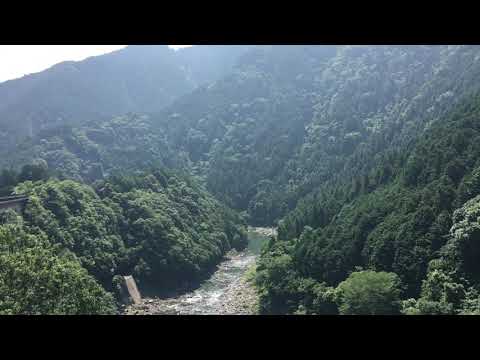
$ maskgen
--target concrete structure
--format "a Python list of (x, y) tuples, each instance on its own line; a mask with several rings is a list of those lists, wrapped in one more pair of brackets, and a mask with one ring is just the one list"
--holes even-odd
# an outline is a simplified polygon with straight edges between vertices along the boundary
[(122, 279), (123, 279), (122, 286), (122, 294), (123, 302), (129, 304), (133, 303), (134, 304), (140, 304), (142, 300), (141, 296), (134, 279), (132, 276), (123, 276)]
[(0, 198), (0, 211), (3, 211), (7, 209), (14, 209), (15, 211), (22, 212), (26, 203), (29, 200), (28, 196), (22, 195), (11, 195), (13, 196), (1, 197)]

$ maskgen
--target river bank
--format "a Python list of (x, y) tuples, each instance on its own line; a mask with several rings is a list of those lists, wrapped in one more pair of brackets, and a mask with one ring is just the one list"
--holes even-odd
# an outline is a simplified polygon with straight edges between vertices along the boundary
[[(259, 298), (254, 284), (253, 279), (249, 279), (244, 276), (239, 280), (225, 295), (225, 300), (219, 313), (219, 315), (258, 315), (258, 310)], [(255, 265), (246, 271), (248, 273), (250, 269), (254, 269)]]
[(230, 315), (236, 314), (241, 315), (248, 315), (255, 314), (258, 301), (258, 297), (253, 282), (248, 280), (244, 275), (255, 265), (255, 255), (245, 252), (232, 252), (226, 255), (225, 261), (220, 264), (218, 269), (211, 278), (206, 281), (195, 291), (176, 297), (164, 299), (154, 298), (145, 298), (138, 304), (131, 305), (125, 308), (124, 315)]
[(258, 313), (258, 295), (255, 288), (252, 275), (255, 269), (257, 257), (262, 244), (267, 240), (269, 236), (275, 235), (275, 229), (267, 228), (249, 228), (249, 247), (243, 252), (232, 251), (227, 254), (224, 260), (210, 278), (205, 281), (195, 290), (179, 296), (164, 299), (158, 298), (143, 298), (139, 304), (130, 305), (123, 309), (122, 313), (126, 315), (253, 315)]

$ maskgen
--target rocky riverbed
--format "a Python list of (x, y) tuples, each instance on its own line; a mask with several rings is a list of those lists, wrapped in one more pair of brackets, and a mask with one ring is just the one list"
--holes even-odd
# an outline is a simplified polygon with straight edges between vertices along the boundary
[(128, 306), (122, 312), (127, 315), (250, 315), (257, 314), (258, 304), (258, 297), (251, 274), (254, 270), (256, 259), (262, 244), (271, 236), (276, 236), (276, 229), (270, 228), (249, 228), (249, 247), (244, 251), (240, 252), (232, 251), (226, 255), (225, 259), (212, 276), (201, 284), (199, 288), (191, 292), (170, 298), (143, 298), (140, 303)]
[(248, 229), (249, 233), (253, 233), (265, 236), (265, 237), (276, 236), (277, 236), (277, 230), (276, 228), (264, 227), (249, 227)]
[(206, 315), (248, 315), (255, 314), (257, 310), (258, 298), (254, 285), (245, 276), (248, 270), (255, 266), (255, 255), (246, 251), (244, 252), (230, 252), (226, 257), (225, 261), (220, 264), (217, 271), (195, 291), (177, 297), (164, 299), (154, 298), (148, 298), (142, 299), (141, 303), (129, 306), (125, 309), (124, 314), (129, 315), (193, 315), (197, 314)]

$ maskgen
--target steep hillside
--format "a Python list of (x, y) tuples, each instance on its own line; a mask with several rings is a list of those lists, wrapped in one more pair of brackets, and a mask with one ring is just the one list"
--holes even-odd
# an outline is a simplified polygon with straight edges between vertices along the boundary
[(233, 212), (219, 203), (187, 177), (160, 170), (154, 170), (133, 176), (119, 176), (96, 182), (93, 187), (70, 180), (61, 181), (54, 179), (22, 182), (14, 188), (18, 193), (27, 194), (30, 198), (21, 218), (13, 213), (0, 214), (0, 263), (5, 271), (0, 272), (0, 314), (62, 314), (109, 313), (117, 311), (112, 293), (116, 295), (120, 275), (134, 275), (143, 294), (171, 291), (191, 284), (205, 276), (222, 258), (225, 253), (233, 248), (240, 250), (246, 246), (246, 230), (242, 220)]
[[(189, 90), (156, 108), (148, 108), (145, 101), (140, 112), (148, 115), (130, 114), (45, 129), (18, 145), (3, 164), (17, 165), (42, 158), (59, 177), (91, 182), (113, 174), (159, 166), (183, 170), (200, 182), (221, 202), (244, 213), (250, 225), (278, 225), (278, 235), (263, 251), (256, 274), (264, 313), (397, 313), (478, 313), (477, 234), (479, 145), (478, 130), (480, 79), (480, 46), (258, 46), (239, 47), (236, 55), (219, 46), (214, 61), (208, 48), (197, 47), (198, 63), (185, 51), (176, 61), (185, 63), (181, 71), (192, 85)], [(188, 255), (185, 261), (185, 279), (196, 272)], [(155, 195), (139, 196), (144, 203), (156, 202)], [(121, 203), (131, 195), (117, 194), (112, 198)], [(219, 73), (197, 64), (215, 64)], [(126, 233), (138, 225), (134, 218)], [(136, 179), (128, 193), (138, 186)], [(7, 189), (9, 173), (4, 174)], [(159, 266), (153, 259), (148, 266)], [(199, 256), (207, 264), (210, 258)]]
[(105, 55), (93, 57), (77, 62), (69, 61), (58, 64), (47, 70), (18, 79), (0, 83), (0, 150), (7, 149), (26, 136), (36, 135), (40, 130), (52, 128), (61, 125), (77, 125), (86, 121), (108, 119), (113, 116), (133, 112), (149, 113), (158, 111), (180, 96), (190, 92), (202, 83), (215, 81), (231, 68), (236, 57), (247, 48), (242, 46), (223, 47), (209, 46), (174, 51), (166, 45), (152, 45), (148, 46), (131, 46)]
[(297, 205), (298, 200), (309, 194), (323, 183), (348, 178), (350, 182), (376, 165), (376, 153), (411, 146), (426, 128), (463, 96), (478, 89), (480, 65), (479, 47), (473, 46), (264, 46), (252, 48), (239, 56), (232, 71), (215, 82), (204, 85), (175, 101), (159, 113), (148, 116), (128, 115), (99, 122), (95, 121), (73, 129), (52, 129), (20, 145), (9, 158), (11, 164), (28, 161), (33, 155), (44, 159), (67, 176), (85, 180), (94, 179), (112, 171), (155, 164), (184, 169), (200, 178), (217, 197), (232, 207), (247, 211), (253, 225), (273, 224)]
[(169, 144), (194, 173), (202, 177), (214, 194), (231, 206), (249, 212), (253, 224), (271, 224), (295, 207), (297, 201), (325, 182), (354, 177), (374, 166), (376, 153), (407, 147), (417, 139), (425, 128), (466, 94), (478, 89), (480, 70), (479, 47), (445, 46), (273, 46), (253, 49), (240, 58), (232, 74), (209, 86), (202, 87), (180, 99), (151, 120), (155, 127), (162, 130)]
[[(280, 223), (278, 240), (271, 242), (265, 250), (257, 269), (257, 281), (262, 291), (262, 307), (264, 312), (342, 313), (346, 305), (353, 305), (342, 297), (342, 282), (360, 274), (366, 269), (379, 273), (393, 273), (401, 284), (394, 304), (398, 312), (410, 314), (441, 314), (478, 313), (480, 309), (478, 299), (479, 282), (478, 257), (478, 210), (480, 151), (480, 97), (476, 95), (464, 98), (462, 103), (437, 120), (423, 135), (411, 149), (404, 148), (396, 153), (379, 153), (377, 165), (364, 177), (359, 177), (362, 187), (348, 181), (338, 181), (321, 185), (315, 195), (306, 199)], [(355, 283), (348, 286), (361, 287), (368, 291), (368, 286)]]

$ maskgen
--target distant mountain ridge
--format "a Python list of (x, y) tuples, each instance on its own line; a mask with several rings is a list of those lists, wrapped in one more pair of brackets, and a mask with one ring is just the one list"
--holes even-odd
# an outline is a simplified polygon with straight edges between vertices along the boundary
[(86, 121), (111, 118), (113, 116), (132, 112), (149, 113), (158, 111), (203, 83), (215, 81), (232, 67), (238, 55), (248, 48), (244, 46), (213, 46), (193, 47), (175, 51), (166, 45), (135, 45), (103, 55), (88, 58), (82, 61), (68, 61), (57, 64), (44, 71), (13, 80), (0, 83), (0, 151), (10, 148), (26, 136), (33, 136), (41, 130), (63, 125), (80, 125)]
[[(480, 65), (477, 46), (286, 46), (198, 46), (179, 51), (176, 63), (181, 65), (189, 79), (199, 79), (197, 83), (190, 83), (193, 90), (177, 98), (157, 112), (145, 99), (141, 114), (152, 112), (147, 116), (130, 115), (94, 121), (86, 121), (70, 130), (54, 126), (38, 132), (32, 140), (22, 143), (2, 162), (11, 165), (29, 162), (32, 155), (46, 160), (50, 166), (72, 179), (93, 180), (102, 174), (102, 167), (107, 173), (156, 165), (184, 169), (203, 178), (211, 192), (232, 207), (248, 211), (259, 225), (271, 224), (295, 207), (297, 201), (325, 182), (354, 177), (371, 167), (379, 151), (402, 148), (416, 139), (442, 112), (465, 95), (479, 88)], [(143, 47), (130, 50), (137, 54), (172, 53), (169, 49)], [(225, 67), (220, 70), (214, 64)]]
[[(124, 91), (112, 92), (124, 96), (119, 113), (126, 110), (130, 113), (101, 119), (83, 118), (76, 124), (46, 115), (47, 124), (4, 156), (0, 165), (18, 166), (41, 158), (60, 180), (67, 178), (98, 185), (111, 175), (120, 179), (126, 173), (164, 167), (185, 173), (227, 206), (242, 212), (241, 221), (255, 226), (278, 226), (278, 235), (265, 245), (256, 268), (256, 282), (260, 295), (260, 312), (275, 314), (373, 314), (480, 314), (480, 224), (480, 47), (474, 45), (382, 46), (309, 46), (197, 47), (174, 56), (167, 49), (143, 47), (121, 57), (123, 64), (132, 60), (132, 81), (139, 86), (130, 85), (128, 76), (120, 76)], [(163, 82), (151, 79), (139, 64), (157, 63), (162, 62)], [(352, 288), (365, 289), (365, 309), (350, 302), (362, 296), (345, 296)], [(148, 191), (143, 200), (150, 203), (156, 181), (147, 175), (142, 182)], [(112, 72), (116, 61), (106, 61), (97, 71)], [(5, 168), (2, 174), (3, 185), (10, 185), (12, 176)], [(190, 197), (187, 190), (177, 183), (171, 191)], [(60, 70), (75, 73), (78, 65), (62, 64)], [(195, 213), (198, 202), (194, 196), (185, 202)], [(120, 182), (132, 190), (140, 185), (126, 179)], [(170, 89), (176, 88), (187, 92), (174, 98)], [(139, 218), (149, 218), (148, 206), (139, 213)], [(56, 80), (54, 93), (65, 99)], [(144, 227), (157, 240), (154, 230), (163, 227)], [(148, 267), (139, 264), (139, 269), (148, 273)], [(364, 283), (374, 288), (353, 286)], [(11, 122), (17, 128), (25, 122)], [(135, 105), (143, 108), (135, 114)], [(38, 86), (45, 90), (45, 80)], [(96, 111), (92, 101), (89, 111)]]

